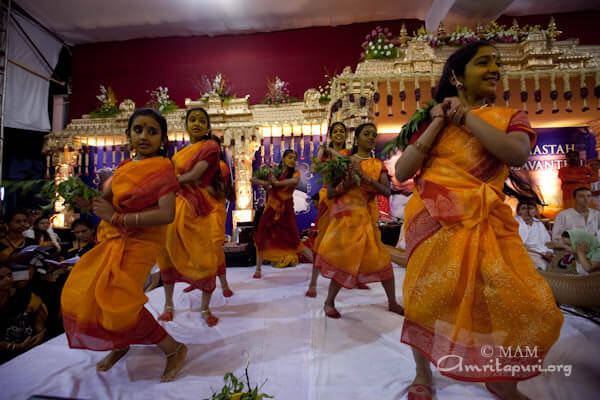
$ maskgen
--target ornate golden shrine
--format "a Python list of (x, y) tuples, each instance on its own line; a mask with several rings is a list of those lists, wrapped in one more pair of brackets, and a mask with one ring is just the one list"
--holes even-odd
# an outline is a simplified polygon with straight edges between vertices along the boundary
[[(248, 97), (234, 99), (224, 102), (216, 95), (204, 101), (185, 99), (186, 108), (200, 106), (206, 109), (210, 115), (213, 132), (223, 138), (224, 146), (232, 151), (234, 161), (237, 208), (234, 212), (234, 226), (238, 222), (252, 219), (252, 189), (250, 181), (254, 154), (260, 148), (264, 138), (289, 137), (293, 140), (309, 141), (311, 155), (326, 135), (327, 127), (331, 120), (340, 120), (351, 128), (368, 121), (376, 122), (380, 131), (397, 132), (418, 106), (430, 99), (446, 59), (457, 48), (452, 46), (432, 48), (424, 41), (408, 38), (404, 28), (400, 37), (401, 46), (398, 58), (389, 60), (367, 60), (358, 64), (355, 73), (348, 67), (332, 81), (331, 100), (327, 106), (319, 102), (320, 93), (315, 89), (306, 90), (303, 102), (275, 105), (248, 105)], [(505, 69), (495, 102), (531, 111), (530, 118), (534, 126), (589, 126), (596, 136), (600, 135), (600, 46), (582, 46), (574, 39), (559, 41), (547, 35), (552, 29), (553, 21), (547, 31), (533, 30), (522, 43), (496, 44)], [(73, 120), (62, 132), (50, 132), (44, 145), (49, 175), (51, 165), (57, 167), (57, 180), (74, 173), (74, 165), (89, 165), (86, 159), (97, 155), (89, 150), (98, 147), (111, 150), (112, 160), (106, 160), (107, 152), (103, 154), (102, 165), (115, 165), (115, 154), (121, 153), (121, 160), (126, 154), (126, 138), (124, 134), (128, 118), (136, 107), (131, 100), (126, 100), (119, 106), (119, 114), (113, 118), (92, 119), (87, 116)], [(169, 128), (169, 139), (180, 145), (189, 139), (184, 129), (185, 108), (165, 115)], [(262, 146), (262, 159), (266, 149)]]

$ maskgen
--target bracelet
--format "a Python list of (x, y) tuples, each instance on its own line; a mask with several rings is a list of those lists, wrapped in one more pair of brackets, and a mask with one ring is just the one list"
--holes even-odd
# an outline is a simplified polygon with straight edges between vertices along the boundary
[(126, 221), (126, 217), (131, 214), (122, 214), (122, 226), (126, 228), (128, 227), (128, 225)]
[(140, 213), (138, 213), (140, 212), (136, 213), (136, 217), (135, 224), (137, 226), (139, 226), (139, 223)]
[(428, 146), (422, 143), (417, 140), (413, 144), (418, 151), (425, 155), (427, 155), (430, 150), (430, 146)]
[(111, 220), (111, 224), (115, 226), (127, 226), (125, 222), (125, 214), (115, 212), (112, 217)]

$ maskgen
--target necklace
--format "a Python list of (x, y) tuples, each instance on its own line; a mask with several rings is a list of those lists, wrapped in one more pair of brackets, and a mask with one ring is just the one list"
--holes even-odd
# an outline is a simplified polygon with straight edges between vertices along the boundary
[(360, 156), (356, 153), (353, 155), (358, 158), (363, 160), (367, 160), (373, 157), (362, 157)]

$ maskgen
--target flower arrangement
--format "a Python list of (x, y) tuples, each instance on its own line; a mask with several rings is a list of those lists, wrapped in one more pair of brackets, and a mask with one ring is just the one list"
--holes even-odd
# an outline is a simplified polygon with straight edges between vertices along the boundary
[(451, 33), (446, 42), (450, 45), (464, 46), (471, 42), (474, 42), (480, 40), (478, 36), (473, 31), (466, 27), (459, 27), (457, 26), (455, 31)]
[(289, 83), (280, 79), (277, 75), (274, 81), (267, 80), (267, 85), (268, 91), (262, 104), (286, 104), (292, 102), (293, 100), (290, 96)]
[(212, 80), (206, 75), (202, 75), (202, 79), (199, 90), (202, 92), (201, 99), (207, 101), (210, 95), (216, 95), (221, 98), (222, 101), (227, 101), (235, 97), (235, 94), (233, 93), (229, 82), (223, 74), (217, 73)]
[[(319, 85), (317, 89), (320, 95), (319, 102), (323, 104), (326, 104), (330, 102), (331, 98), (331, 87), (333, 79), (333, 77), (329, 77), (329, 74), (325, 74), (326, 84), (322, 85)], [(335, 78), (335, 73), (334, 76)]]
[(91, 112), (90, 115), (91, 118), (108, 118), (116, 116), (118, 113), (117, 101), (114, 92), (110, 86), (106, 88), (102, 85), (100, 85), (100, 94), (96, 96), (97, 99), (100, 103), (100, 107)]
[(391, 30), (390, 32), (388, 28), (382, 28), (378, 26), (365, 36), (365, 40), (361, 45), (363, 50), (361, 53), (361, 59), (387, 59), (396, 58), (398, 54), (397, 50), (393, 43)]
[(160, 86), (154, 90), (150, 92), (149, 91), (151, 99), (148, 105), (163, 114), (166, 114), (177, 110), (178, 108), (176, 103), (170, 99), (168, 92), (168, 88)]
[(498, 25), (494, 20), (486, 26), (485, 31), (486, 32), (484, 38), (491, 43), (517, 43), (520, 41), (519, 32), (513, 27), (508, 29), (503, 25)]
[(447, 36), (442, 28), (435, 33), (428, 32), (423, 25), (417, 32), (413, 32), (413, 36), (415, 40), (427, 42), (431, 47), (435, 48), (443, 45), (458, 46), (463, 46), (471, 42), (483, 39), (490, 41), (492, 43), (518, 43), (526, 40), (529, 34), (534, 31), (541, 31), (548, 37), (554, 38), (562, 32), (556, 30), (554, 22), (552, 20), (547, 29), (543, 29), (538, 25), (526, 25), (520, 28), (516, 22), (508, 28), (493, 21), (483, 27), (478, 27), (477, 32), (469, 28), (457, 26), (454, 32)]

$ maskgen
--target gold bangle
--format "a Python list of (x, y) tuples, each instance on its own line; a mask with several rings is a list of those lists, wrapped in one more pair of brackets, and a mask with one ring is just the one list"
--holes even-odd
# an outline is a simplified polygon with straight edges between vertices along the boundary
[(136, 220), (135, 222), (136, 226), (139, 226), (139, 222), (140, 214), (139, 212), (137, 213), (136, 214)]
[(418, 140), (413, 143), (413, 144), (418, 151), (425, 155), (427, 155), (430, 149), (430, 147), (421, 143)]
[(122, 219), (122, 223), (123, 227), (127, 228), (128, 226), (126, 219), (126, 217), (130, 214), (125, 214), (124, 212)]

